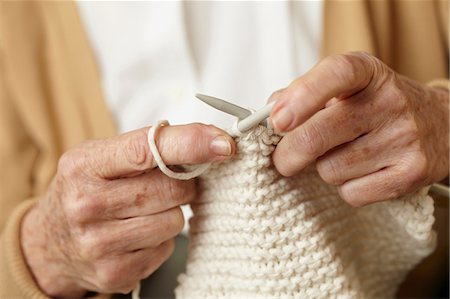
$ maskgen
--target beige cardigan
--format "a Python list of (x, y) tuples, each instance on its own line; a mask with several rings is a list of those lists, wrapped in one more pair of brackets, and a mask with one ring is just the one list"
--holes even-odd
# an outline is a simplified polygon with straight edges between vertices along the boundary
[[(28, 209), (45, 191), (54, 174), (59, 156), (70, 147), (87, 139), (108, 137), (115, 134), (115, 125), (103, 99), (97, 66), (75, 6), (73, 2), (0, 2), (0, 164), (1, 168), (0, 179), (0, 298), (41, 298), (46, 297), (36, 285), (21, 253), (19, 239), (20, 221)], [(350, 1), (329, 1), (325, 3), (324, 22), (323, 55), (353, 50), (363, 50), (375, 54), (397, 71), (421, 82), (426, 82), (439, 78), (448, 78), (448, 1)]]

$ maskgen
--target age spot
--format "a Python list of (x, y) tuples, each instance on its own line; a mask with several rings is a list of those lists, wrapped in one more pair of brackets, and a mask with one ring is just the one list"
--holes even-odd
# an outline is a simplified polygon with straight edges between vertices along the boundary
[(145, 204), (146, 198), (145, 194), (143, 193), (138, 193), (135, 198), (134, 202), (135, 206), (140, 207), (141, 207)]
[(363, 154), (366, 156), (370, 154), (371, 152), (371, 151), (368, 147), (364, 147), (362, 150)]

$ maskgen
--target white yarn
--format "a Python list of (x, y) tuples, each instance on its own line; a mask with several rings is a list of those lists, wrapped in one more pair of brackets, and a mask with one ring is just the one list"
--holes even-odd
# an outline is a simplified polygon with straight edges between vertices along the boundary
[(353, 208), (339, 198), (336, 188), (323, 182), (314, 169), (310, 168), (295, 177), (289, 178), (282, 177), (273, 167), (270, 156), (280, 138), (271, 130), (260, 126), (237, 138), (237, 155), (230, 161), (212, 165), (199, 179), (200, 197), (191, 204), (195, 216), (190, 221), (190, 243), (186, 273), (179, 276), (179, 285), (175, 291), (177, 298), (282, 298), (380, 298), (393, 297), (398, 286), (408, 272), (421, 260), (433, 251), (435, 244), (435, 234), (432, 230), (433, 218), (433, 200), (425, 194), (418, 193), (360, 208)]
[(160, 154), (155, 141), (155, 136), (160, 128), (164, 126), (168, 126), (169, 122), (166, 120), (159, 120), (158, 123), (150, 128), (148, 134), (148, 142), (150, 150), (156, 163), (161, 171), (166, 175), (172, 178), (183, 180), (188, 180), (197, 177), (207, 170), (212, 163), (208, 163), (200, 164), (195, 167), (191, 166), (185, 166), (185, 168), (189, 168), (189, 171), (185, 172), (175, 172), (168, 168), (164, 162)]
[(133, 289), (131, 296), (132, 294), (132, 299), (140, 299), (140, 292), (141, 286), (139, 282), (137, 286), (134, 290)]

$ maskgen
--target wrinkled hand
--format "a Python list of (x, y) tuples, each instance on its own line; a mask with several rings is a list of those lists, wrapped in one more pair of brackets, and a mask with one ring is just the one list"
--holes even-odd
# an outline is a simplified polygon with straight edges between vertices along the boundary
[[(45, 197), (25, 217), (22, 227), (22, 247), (29, 266), (40, 288), (50, 296), (59, 297), (80, 297), (88, 291), (111, 293), (126, 293), (132, 290), (140, 280), (150, 275), (169, 257), (174, 248), (173, 238), (183, 229), (184, 220), (179, 206), (188, 202), (195, 196), (195, 182), (175, 180), (167, 177), (157, 169), (147, 143), (148, 128), (131, 132), (111, 139), (90, 141), (66, 152), (60, 159), (57, 173), (52, 182)], [(158, 149), (167, 165), (194, 164), (224, 160), (232, 155), (235, 149), (234, 141), (224, 132), (212, 126), (193, 124), (192, 125), (164, 127), (159, 135)]]
[(318, 172), (325, 182), (336, 185), (342, 198), (350, 204), (357, 206), (400, 196), (414, 191), (421, 187), (444, 179), (448, 174), (449, 131), (448, 98), (448, 91), (422, 85), (396, 73), (376, 58), (365, 53), (354, 52), (326, 58), (306, 74), (296, 80), (287, 87), (274, 93), (269, 100), (278, 100), (271, 115), (273, 125), (281, 131), (288, 132), (278, 145), (273, 156), (274, 164), (281, 174), (288, 176), (298, 173), (309, 164), (315, 161)]

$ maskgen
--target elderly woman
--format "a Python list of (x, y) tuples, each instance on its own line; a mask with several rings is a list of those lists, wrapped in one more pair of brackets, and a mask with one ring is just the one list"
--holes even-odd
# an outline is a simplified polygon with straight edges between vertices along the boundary
[[(0, 2), (0, 163), (2, 167), (0, 227), (0, 297), (80, 297), (92, 292), (102, 293), (129, 292), (142, 279), (152, 274), (170, 255), (174, 248), (173, 238), (181, 231), (184, 223), (180, 205), (188, 203), (196, 196), (196, 182), (171, 180), (158, 170), (147, 144), (145, 124), (167, 116), (180, 122), (215, 121), (184, 102), (194, 89), (212, 90), (231, 98), (247, 98), (249, 106), (260, 107), (265, 96), (277, 102), (271, 114), (272, 125), (286, 134), (273, 153), (274, 166), (285, 176), (297, 174), (314, 161), (323, 181), (337, 186), (343, 200), (354, 206), (361, 206), (412, 192), (448, 177), (448, 27), (447, 2), (416, 1), (330, 2), (312, 4), (307, 2), (235, 4), (206, 2), (194, 3), (97, 4), (62, 2)], [(165, 162), (170, 165), (193, 164), (230, 159), (235, 151), (234, 140), (221, 129), (199, 123), (167, 127), (158, 138), (158, 145)]]

